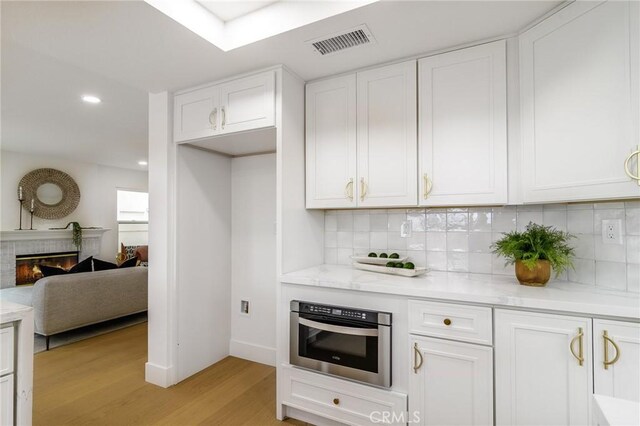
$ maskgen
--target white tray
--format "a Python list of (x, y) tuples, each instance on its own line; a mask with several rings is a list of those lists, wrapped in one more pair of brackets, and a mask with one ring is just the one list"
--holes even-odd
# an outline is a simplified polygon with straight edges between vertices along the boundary
[(366, 255), (354, 255), (350, 258), (356, 262), (363, 264), (380, 265), (385, 266), (389, 261), (400, 262), (404, 262), (409, 258), (406, 256), (402, 256), (396, 259), (383, 258), (375, 257), (369, 257)]
[(357, 269), (394, 275), (409, 277), (413, 277), (421, 275), (429, 271), (427, 268), (421, 267), (417, 267), (414, 269), (396, 268), (376, 265), (364, 264), (354, 262), (352, 266)]

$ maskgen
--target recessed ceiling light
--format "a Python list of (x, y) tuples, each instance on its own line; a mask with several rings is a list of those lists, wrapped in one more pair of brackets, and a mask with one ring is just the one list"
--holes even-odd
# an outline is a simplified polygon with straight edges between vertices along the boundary
[(138, 163), (140, 166), (144, 166), (148, 165), (148, 162), (144, 160), (140, 160), (142, 161), (138, 161)]
[(82, 98), (83, 101), (89, 103), (96, 104), (101, 102), (101, 99), (95, 96), (91, 95), (83, 95)]

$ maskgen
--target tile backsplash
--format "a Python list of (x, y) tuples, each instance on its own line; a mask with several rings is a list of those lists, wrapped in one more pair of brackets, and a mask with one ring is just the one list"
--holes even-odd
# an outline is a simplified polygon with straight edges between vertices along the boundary
[[(325, 264), (351, 264), (350, 255), (372, 252), (395, 252), (407, 256), (418, 266), (427, 266), (432, 270), (513, 275), (513, 266), (504, 266), (504, 259), (491, 253), (490, 245), (508, 231), (524, 229), (530, 221), (573, 233), (576, 237), (572, 242), (575, 249), (574, 269), (562, 275), (560, 279), (606, 288), (640, 293), (640, 201), (619, 202), (513, 206), (486, 208), (446, 208), (371, 210), (326, 210), (325, 215)], [(620, 244), (604, 244), (602, 237), (602, 221), (608, 219), (620, 220), (622, 239)], [(401, 229), (406, 221), (411, 225), (404, 225), (405, 232), (403, 237)]]

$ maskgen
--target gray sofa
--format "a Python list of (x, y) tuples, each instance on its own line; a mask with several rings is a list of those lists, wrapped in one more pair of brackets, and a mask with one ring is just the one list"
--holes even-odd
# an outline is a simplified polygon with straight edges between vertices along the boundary
[(73, 329), (145, 311), (147, 310), (148, 284), (147, 267), (133, 267), (129, 268), (53, 276), (40, 279), (32, 286), (3, 289), (0, 294), (3, 299), (34, 307), (35, 333), (47, 337), (47, 350), (49, 345), (49, 336)]

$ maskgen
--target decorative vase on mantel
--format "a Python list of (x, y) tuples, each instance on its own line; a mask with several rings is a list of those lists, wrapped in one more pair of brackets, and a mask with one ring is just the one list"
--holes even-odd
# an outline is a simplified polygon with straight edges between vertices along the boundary
[(533, 269), (529, 269), (522, 261), (518, 260), (515, 263), (515, 271), (516, 277), (520, 284), (528, 286), (541, 287), (546, 285), (550, 278), (551, 270), (551, 266), (549, 260), (538, 260), (535, 267)]

